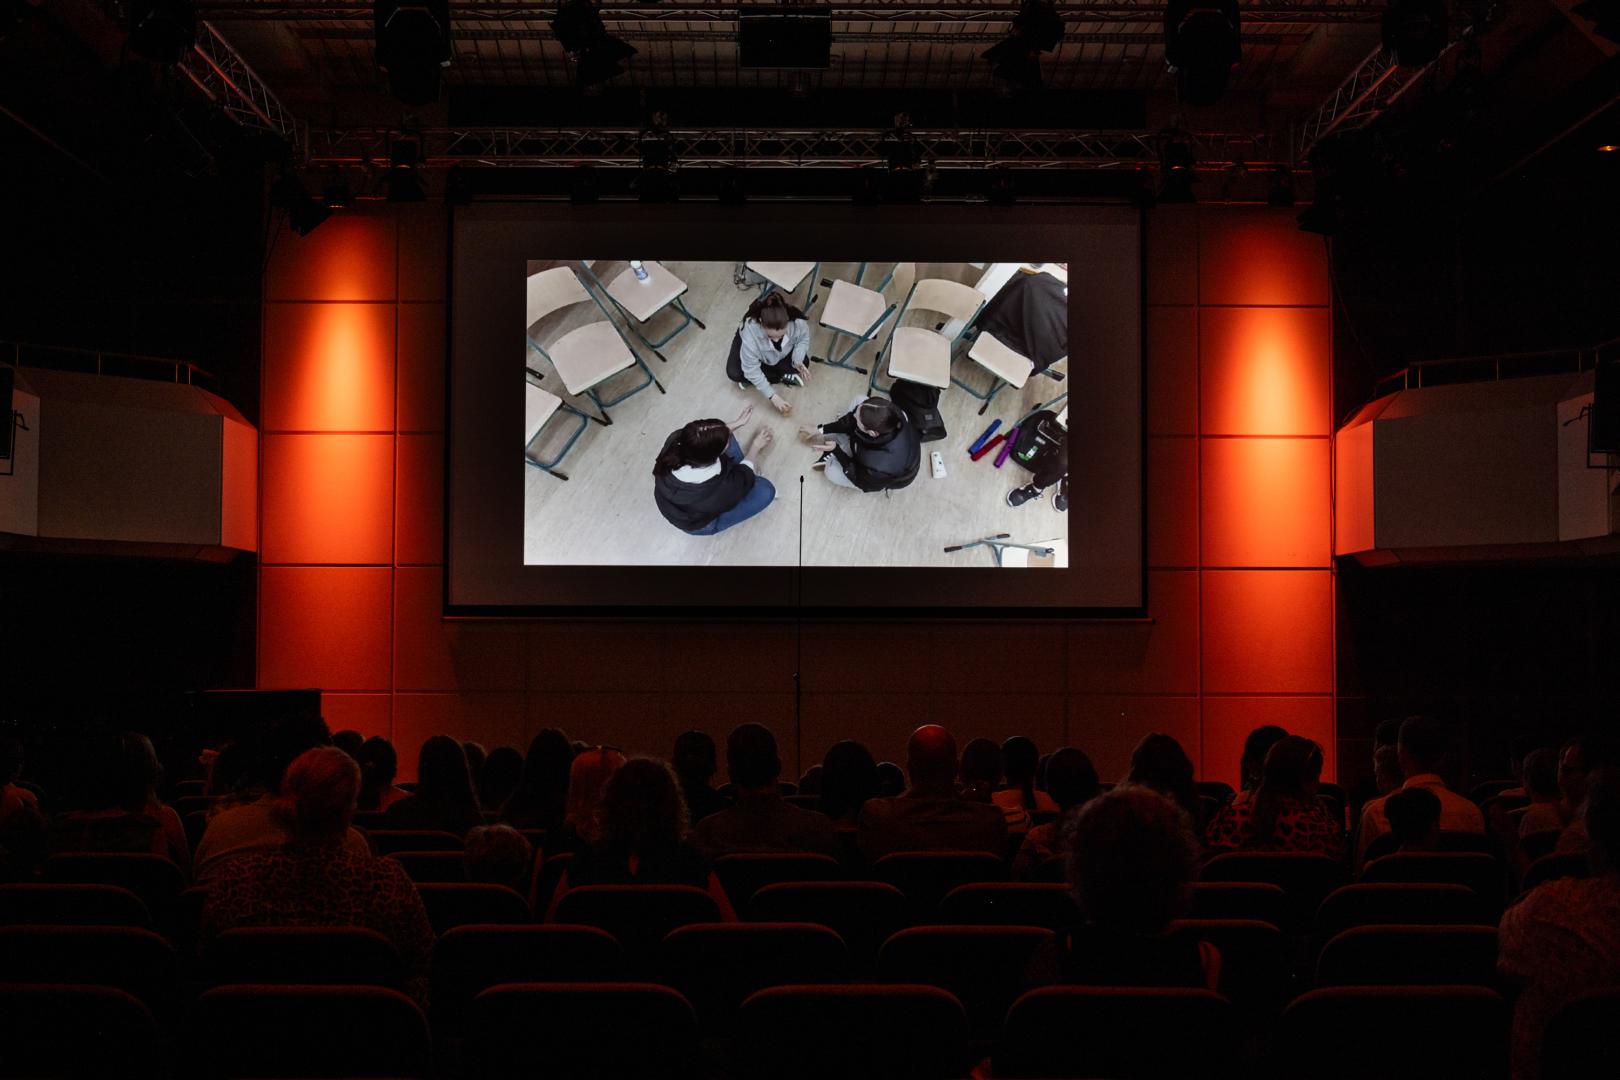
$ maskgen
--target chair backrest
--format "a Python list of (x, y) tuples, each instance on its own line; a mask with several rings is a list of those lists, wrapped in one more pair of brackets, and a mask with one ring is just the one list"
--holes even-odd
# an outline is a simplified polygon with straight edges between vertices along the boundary
[(1235, 792), (1231, 785), (1221, 781), (1200, 781), (1195, 783), (1195, 789), (1200, 796), (1207, 796), (1215, 798), (1220, 805), (1224, 805), (1234, 798)]
[(1467, 852), (1406, 853), (1401, 852), (1373, 860), (1364, 867), (1360, 880), (1367, 883), (1450, 883), (1464, 885), (1474, 890), (1489, 907), (1500, 908), (1504, 886), (1504, 870), (1500, 863), (1489, 855)]
[(512, 983), (490, 988), (477, 995), (470, 1008), (467, 1047), (471, 1076), (491, 1079), (522, 1076), (640, 1078), (690, 1077), (697, 1068), (698, 1026), (692, 1006), (673, 988), (647, 983)]
[(351, 824), (369, 835), (370, 831), (387, 830), (386, 814), (382, 811), (356, 811), (352, 817)]
[(1289, 913), (1289, 895), (1278, 885), (1266, 882), (1200, 882), (1193, 883), (1188, 917), (1195, 919), (1238, 919), (1262, 921), (1280, 927), (1287, 924)]
[(1238, 1059), (1231, 1005), (1217, 993), (1201, 989), (1050, 986), (1028, 992), (1012, 1004), (993, 1059), (997, 1077), (1228, 1077), (1237, 1074)]
[(206, 953), (209, 981), (215, 984), (275, 984), (364, 985), (400, 988), (404, 972), (401, 958), (393, 942), (375, 930), (358, 927), (250, 927), (225, 931), (208, 943)]
[(1036, 926), (1055, 930), (1074, 922), (1079, 915), (1066, 885), (1041, 882), (980, 882), (958, 886), (950, 891), (940, 903), (940, 917), (943, 922), (962, 925), (1001, 926)]
[(565, 266), (558, 266), (528, 276), (526, 292), (526, 327), (531, 327), (537, 322), (549, 315), (572, 304), (592, 299), (572, 268)]
[(459, 1028), (474, 997), (489, 987), (505, 983), (612, 981), (623, 977), (623, 951), (616, 939), (600, 928), (552, 923), (541, 925), (462, 925), (446, 931), (436, 942), (432, 957), (430, 998), (436, 1022)]
[(907, 898), (894, 886), (879, 882), (788, 882), (765, 886), (754, 894), (746, 908), (749, 921), (786, 922), (810, 922), (828, 927), (843, 939), (857, 968), (870, 966), (875, 960), (879, 946), (890, 935), (907, 924), (909, 909)]
[(1393, 924), (1355, 927), (1340, 932), (1325, 944), (1317, 961), (1316, 980), (1317, 986), (1438, 984), (1493, 986), (1496, 980), (1497, 932), (1494, 926)]
[(150, 1010), (135, 997), (114, 987), (90, 985), (63, 985), (47, 986), (0, 983), (0, 1023), (4, 1029), (4, 1055), (0, 1070), (6, 1076), (57, 1077), (128, 1077), (140, 1079), (173, 1074), (159, 1059), (159, 1028)]
[(1278, 885), (1289, 897), (1288, 919), (1292, 927), (1304, 926), (1325, 896), (1348, 880), (1347, 870), (1342, 863), (1321, 855), (1277, 852), (1233, 852), (1216, 856), (1203, 866), (1200, 876), (1201, 881), (1263, 882)]
[(174, 782), (172, 790), (174, 798), (205, 795), (207, 785), (206, 780), (193, 779), (191, 780), (182, 780)]
[(1563, 831), (1559, 829), (1541, 829), (1520, 836), (1520, 847), (1526, 857), (1533, 862), (1554, 853), (1559, 839)]
[(177, 797), (173, 800), (172, 805), (178, 815), (183, 818), (190, 813), (199, 812), (205, 813), (212, 808), (215, 801), (215, 797), (198, 794)]
[(818, 986), (793, 985), (768, 988), (749, 997), (740, 1008), (733, 1062), (739, 1077), (793, 1080), (832, 1077), (938, 1080), (967, 1074), (967, 1018), (960, 1003), (945, 990), (917, 984), (837, 984)]
[(969, 321), (976, 315), (987, 299), (982, 292), (970, 285), (941, 278), (928, 278), (915, 282), (906, 311), (920, 309), (945, 314), (951, 319)]
[(1278, 1060), (1308, 1069), (1308, 1075), (1326, 1080), (1360, 1080), (1372, 1076), (1402, 1080), (1431, 1080), (1438, 1075), (1457, 1080), (1505, 1080), (1508, 1070), (1508, 1007), (1498, 994), (1480, 986), (1425, 986), (1336, 987), (1313, 990), (1297, 998), (1283, 1013)]
[[(1493, 839), (1483, 833), (1454, 831), (1442, 831), (1439, 835), (1436, 851), (1441, 853), (1450, 852), (1459, 852), (1495, 855), (1496, 849)], [(1399, 839), (1392, 833), (1386, 833), (1374, 839), (1368, 846), (1363, 857), (1366, 863), (1398, 852)]]
[(45, 862), (43, 876), (46, 881), (58, 883), (98, 883), (123, 887), (140, 897), (156, 921), (162, 923), (179, 892), (185, 887), (185, 875), (175, 863), (159, 855), (142, 853), (66, 853), (50, 856)]
[(436, 830), (395, 830), (378, 828), (368, 831), (367, 838), (375, 854), (386, 856), (398, 852), (419, 852), (436, 851), (463, 852), (465, 847), (463, 839), (448, 831)]
[(385, 857), (398, 861), (412, 881), (418, 883), (450, 883), (466, 881), (464, 851), (429, 850), (425, 851), (395, 851)]
[(534, 917), (525, 898), (513, 889), (498, 884), (454, 882), (450, 883), (421, 883), (417, 887), (435, 934), (441, 935), (454, 927), (472, 924), (518, 924), (531, 922)]
[(842, 876), (842, 865), (829, 855), (814, 853), (739, 853), (722, 856), (715, 860), (713, 869), (734, 907), (741, 910), (757, 890), (771, 883), (794, 881), (834, 880)]
[(880, 948), (876, 976), (882, 982), (923, 984), (938, 987), (952, 993), (966, 1010), (974, 1038), (989, 1038), (999, 1031), (1009, 1006), (1025, 990), (1028, 969), (1035, 953), (1053, 944), (1056, 934), (1047, 928), (1028, 926), (978, 926), (937, 925), (908, 928), (891, 936)]
[(1520, 782), (1507, 777), (1479, 781), (1472, 789), (1469, 794), (1470, 800), (1476, 803), (1481, 803), (1507, 790), (1521, 786)]
[(1564, 877), (1587, 877), (1590, 872), (1589, 857), (1584, 853), (1554, 853), (1537, 858), (1526, 871), (1521, 884), (1521, 892), (1527, 892), (1548, 881)]
[(788, 984), (838, 983), (850, 979), (850, 958), (843, 940), (829, 928), (811, 923), (732, 923), (693, 924), (672, 930), (659, 945), (657, 960), (660, 981), (679, 990), (696, 1009), (702, 1031), (711, 1036), (729, 1032), (738, 1008), (749, 995), (765, 987)]
[(1478, 925), (1485, 918), (1487, 907), (1472, 890), (1457, 884), (1357, 883), (1340, 888), (1324, 899), (1312, 923), (1312, 934), (1321, 944), (1347, 928), (1366, 925), (1413, 924), (1434, 925)]
[(128, 889), (112, 885), (19, 883), (0, 885), (0, 924), (109, 925), (153, 929), (150, 913), (140, 898)]
[(1288, 995), (1291, 957), (1289, 938), (1273, 923), (1243, 919), (1182, 919), (1171, 923), (1170, 933), (1208, 942), (1220, 951), (1220, 993), (1241, 1008), (1269, 1014), (1280, 1007)]
[(720, 921), (720, 912), (714, 899), (705, 891), (686, 885), (592, 885), (570, 889), (559, 901), (555, 921), (596, 926), (614, 935), (625, 948), (632, 963), (646, 959), (667, 934), (679, 926)]
[(557, 887), (574, 857), (570, 851), (543, 858), (543, 852), (537, 855), (533, 868), (529, 896), (530, 907), (536, 918), (545, 918)]
[(61, 926), (24, 924), (0, 927), (0, 981), (18, 983), (86, 984), (116, 987), (136, 997), (160, 1015), (172, 1005), (177, 988), (178, 969), (175, 951), (167, 940), (150, 930), (123, 926)]
[(945, 895), (960, 885), (978, 882), (1006, 881), (1009, 868), (1004, 860), (982, 851), (892, 852), (878, 859), (871, 869), (875, 878), (893, 885), (905, 894), (919, 917), (931, 921)]
[(1552, 1016), (1544, 1029), (1541, 1053), (1541, 1080), (1586, 1080), (1591, 1077), (1620, 1075), (1620, 987), (1608, 987), (1579, 997), (1567, 1003)]
[(428, 1077), (431, 1072), (431, 1048), (426, 1020), (417, 1005), (401, 992), (378, 986), (248, 985), (219, 986), (202, 993), (195, 1009), (195, 1062), (199, 1075), (242, 1077)]

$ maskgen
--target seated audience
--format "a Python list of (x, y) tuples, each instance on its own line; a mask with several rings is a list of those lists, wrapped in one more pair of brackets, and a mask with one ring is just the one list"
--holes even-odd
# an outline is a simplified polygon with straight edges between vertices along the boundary
[(1089, 985), (1218, 987), (1221, 954), (1214, 947), (1186, 936), (1168, 934), (1171, 922), (1187, 913), (1199, 849), (1185, 813), (1172, 800), (1138, 784), (1126, 784), (1090, 800), (1076, 812), (1066, 838), (1068, 881), (1082, 919), (1033, 960), (1029, 974), (1032, 984), (1073, 983)]
[(906, 764), (911, 786), (899, 797), (870, 799), (864, 805), (858, 823), (858, 845), (867, 859), (873, 861), (888, 853), (906, 851), (949, 850), (985, 852), (1005, 857), (1008, 843), (1004, 816), (997, 807), (962, 799), (954, 784), (958, 764), (955, 740), (945, 728), (927, 724), (915, 730), (908, 743)]
[(787, 803), (779, 792), (780, 760), (775, 736), (762, 725), (749, 723), (738, 726), (727, 739), (727, 763), (729, 776), (738, 793), (735, 804), (704, 819), (691, 830), (690, 844), (709, 862), (725, 854), (753, 852), (812, 852), (837, 857), (839, 850), (835, 829), (830, 819), (821, 813), (804, 810)]
[(505, 885), (521, 893), (527, 893), (533, 861), (533, 847), (523, 835), (508, 824), (477, 826), (467, 834), (465, 844), (465, 869), (468, 882)]
[(435, 939), (419, 894), (399, 863), (345, 843), (360, 787), (360, 769), (349, 755), (332, 747), (320, 747), (301, 754), (286, 770), (277, 810), (286, 822), (286, 842), (261, 846), (220, 864), (213, 875), (201, 919), (205, 939), (238, 927), (281, 926), (355, 926), (373, 929), (388, 937), (399, 950), (407, 976), (407, 990), (420, 1001), (425, 999), (429, 954)]
[(590, 841), (574, 855), (559, 884), (553, 908), (567, 890), (579, 886), (605, 884), (680, 884), (706, 889), (715, 897), (725, 918), (736, 917), (702, 855), (685, 838), (688, 824), (685, 805), (672, 769), (665, 762), (650, 758), (633, 758), (612, 771), (603, 788)]
[(362, 786), (358, 806), (360, 810), (374, 812), (385, 811), (393, 804), (409, 796), (409, 792), (394, 785), (397, 769), (397, 754), (391, 741), (379, 736), (373, 736), (363, 744), (358, 760), (362, 770)]
[(1421, 787), (1411, 787), (1394, 792), (1385, 799), (1384, 811), (1399, 852), (1431, 852), (1439, 849), (1441, 804), (1433, 792)]
[[(290, 764), (308, 749), (327, 746), (331, 742), (326, 724), (318, 715), (297, 713), (275, 722), (251, 752), (252, 760), (246, 769), (245, 787), (260, 792), (256, 797), (211, 816), (194, 855), (195, 884), (210, 884), (214, 873), (231, 860), (260, 849), (278, 847), (290, 839), (281, 794), (283, 775)], [(369, 852), (367, 841), (358, 830), (349, 829), (342, 843), (353, 853)]]
[(1032, 827), (1024, 839), (1015, 858), (1013, 875), (1016, 880), (1032, 880), (1039, 876), (1044, 865), (1062, 853), (1062, 831), (1077, 808), (1099, 795), (1099, 777), (1087, 754), (1077, 748), (1065, 747), (1051, 755), (1045, 770), (1047, 791), (1061, 812), (1057, 820)]
[(487, 752), (483, 745), (475, 741), (468, 740), (462, 743), (462, 748), (475, 793), (479, 790), (484, 766), (487, 759)]
[(993, 803), (993, 793), (1002, 785), (1003, 771), (1000, 747), (990, 739), (980, 737), (970, 740), (961, 752), (958, 770), (958, 789), (961, 797), (976, 802)]
[(537, 733), (530, 743), (518, 785), (502, 808), (501, 821), (518, 829), (560, 829), (564, 822), (568, 801), (570, 772), (574, 757), (574, 751), (565, 733), (554, 728), (546, 728)]
[(1584, 800), (1582, 818), (1590, 842), (1591, 876), (1587, 878), (1564, 877), (1540, 885), (1503, 913), (1499, 933), (1499, 972), (1519, 989), (1514, 1004), (1512, 1047), (1513, 1076), (1518, 1080), (1535, 1080), (1540, 1075), (1539, 1062), (1542, 1034), (1548, 1020), (1568, 1001), (1597, 987), (1620, 985), (1620, 769), (1609, 767), (1592, 774)]
[(1202, 810), (1194, 779), (1194, 766), (1177, 740), (1167, 734), (1151, 733), (1139, 742), (1132, 754), (1127, 782), (1148, 787), (1171, 799), (1187, 813), (1196, 829), (1202, 821)]
[(1013, 809), (1021, 815), (1024, 823), (1020, 829), (1009, 819), (1009, 829), (1013, 831), (1027, 831), (1033, 813), (1056, 813), (1058, 805), (1047, 792), (1038, 788), (1037, 778), (1041, 757), (1036, 742), (1023, 736), (1014, 736), (1002, 742), (1000, 756), (1006, 786), (992, 793), (992, 801), (1004, 810)]
[[(1441, 806), (1440, 826), (1442, 831), (1484, 833), (1484, 819), (1480, 810), (1471, 800), (1448, 789), (1439, 771), (1446, 761), (1450, 736), (1449, 728), (1437, 719), (1424, 716), (1414, 716), (1402, 721), (1396, 747), (1404, 779), (1402, 789), (1420, 787), (1429, 790), (1439, 799)], [(1366, 849), (1375, 839), (1389, 832), (1389, 823), (1384, 811), (1385, 796), (1369, 802), (1362, 810), (1356, 855), (1357, 866), (1364, 862)]]
[(823, 766), (819, 764), (813, 764), (801, 776), (797, 784), (797, 794), (805, 796), (819, 797), (821, 791), (821, 777)]
[(653, 465), (655, 504), (668, 523), (691, 535), (713, 536), (745, 521), (769, 508), (777, 496), (772, 482), (758, 475), (758, 463), (774, 441), (770, 429), (758, 426), (745, 452), (734, 434), (751, 418), (751, 408), (730, 423), (717, 419), (692, 420), (668, 436)]
[(878, 795), (878, 767), (866, 747), (855, 740), (845, 740), (832, 745), (823, 759), (821, 777), (820, 810), (841, 831), (855, 829), (865, 803)]
[(673, 748), (672, 765), (680, 782), (691, 820), (694, 824), (730, 805), (710, 784), (716, 772), (716, 747), (713, 739), (702, 731), (690, 730), (677, 737)]
[(49, 831), (52, 852), (143, 852), (166, 856), (182, 868), (189, 871), (190, 853), (183, 826), (175, 809), (160, 802), (155, 791), (162, 773), (150, 740), (140, 734), (128, 733), (95, 738), (85, 782), (83, 806), (52, 818)]
[(1549, 747), (1539, 747), (1526, 755), (1522, 768), (1524, 792), (1531, 802), (1520, 817), (1518, 830), (1521, 836), (1536, 832), (1561, 830), (1567, 823), (1558, 781), (1559, 752)]
[(392, 804), (384, 814), (384, 824), (389, 829), (412, 830), (440, 830), (464, 837), (467, 832), (483, 822), (463, 747), (452, 738), (440, 735), (428, 738), (419, 752), (417, 787), (411, 795)]
[(1356, 783), (1346, 794), (1351, 821), (1359, 823), (1362, 810), (1366, 804), (1374, 799), (1398, 789), (1403, 779), (1400, 775), (1395, 747), (1401, 722), (1399, 718), (1386, 718), (1375, 727), (1373, 739), (1372, 771)]
[(489, 753), (476, 781), (480, 805), (485, 811), (500, 812), (521, 781), (524, 763), (524, 758), (515, 748), (502, 745)]
[(25, 811), (38, 812), (37, 798), (34, 793), (18, 783), (24, 763), (24, 750), (22, 742), (14, 736), (7, 734), (0, 737), (0, 823), (4, 821), (14, 813)]
[(595, 840), (600, 820), (600, 802), (607, 785), (626, 761), (624, 755), (615, 748), (598, 747), (577, 752), (571, 764), (563, 830), (571, 836), (576, 847)]
[(876, 770), (877, 787), (876, 796), (888, 798), (899, 796), (904, 792), (906, 785), (905, 771), (896, 763), (885, 761), (878, 764)]
[(1238, 849), (1319, 854), (1339, 859), (1344, 853), (1343, 830), (1315, 797), (1323, 761), (1322, 749), (1314, 741), (1298, 736), (1286, 736), (1272, 744), (1264, 762), (1261, 782), (1249, 800), (1231, 802), (1219, 811), (1206, 829), (1204, 842), (1209, 855)]
[(332, 734), (332, 745), (348, 754), (357, 761), (366, 739), (359, 731), (351, 729), (345, 729)]
[(1620, 766), (1620, 745), (1607, 735), (1589, 733), (1569, 740), (1561, 750), (1558, 773), (1558, 782), (1562, 795), (1562, 812), (1568, 824), (1564, 827), (1555, 847), (1556, 853), (1581, 853), (1589, 850), (1589, 841), (1582, 807), (1587, 796), (1590, 776), (1600, 769)]
[(1288, 735), (1285, 729), (1277, 725), (1263, 725), (1252, 730), (1246, 738), (1240, 761), (1240, 787), (1234, 798), (1234, 803), (1247, 803), (1253, 798), (1263, 779), (1266, 757), (1273, 745)]
[(876, 396), (855, 399), (843, 417), (814, 428), (801, 428), (801, 436), (823, 454), (811, 465), (836, 486), (867, 492), (898, 490), (911, 484), (917, 476), (922, 456), (919, 433), (900, 408), (888, 399)]

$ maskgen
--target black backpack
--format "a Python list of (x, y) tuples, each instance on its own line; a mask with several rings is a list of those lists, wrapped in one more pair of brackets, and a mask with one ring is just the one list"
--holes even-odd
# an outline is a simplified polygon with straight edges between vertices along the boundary
[(938, 388), (903, 380), (896, 380), (890, 391), (890, 398), (905, 414), (917, 431), (921, 442), (937, 441), (946, 437), (947, 433), (938, 405), (941, 392)]
[(1039, 472), (1042, 466), (1056, 456), (1065, 453), (1067, 432), (1051, 410), (1039, 410), (1026, 418), (1019, 424), (1017, 438), (1011, 453), (1012, 460), (1032, 472)]

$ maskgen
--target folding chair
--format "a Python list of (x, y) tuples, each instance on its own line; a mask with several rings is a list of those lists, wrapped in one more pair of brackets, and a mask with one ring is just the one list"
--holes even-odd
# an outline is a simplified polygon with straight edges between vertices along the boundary
[[(700, 330), (706, 330), (705, 324), (687, 309), (682, 298), (689, 286), (657, 261), (642, 262), (642, 267), (647, 276), (645, 280), (640, 279), (629, 265), (605, 285), (595, 272), (590, 259), (581, 262), (587, 274), (625, 316), (632, 331), (663, 363), (668, 361), (658, 350), (691, 325), (695, 323)], [(680, 314), (681, 322), (656, 342), (647, 337), (641, 328), (664, 308), (672, 308)]]
[(698, 1026), (692, 1006), (673, 988), (647, 983), (609, 983), (511, 983), (492, 987), (479, 994), (470, 1008), (467, 1047), (471, 1076), (494, 1080), (514, 1077), (603, 1078), (686, 1078), (698, 1074)]
[(381, 857), (400, 852), (420, 852), (439, 851), (464, 852), (464, 839), (450, 832), (439, 830), (394, 830), (376, 829), (368, 832), (367, 837), (373, 851)]
[(836, 1077), (860, 1080), (940, 1080), (968, 1073), (967, 1018), (961, 1005), (951, 994), (936, 987), (913, 984), (836, 984), (819, 986), (791, 985), (763, 989), (746, 1000), (739, 1011), (734, 1063), (738, 1077), (765, 1080), (807, 1080)]
[(1335, 987), (1312, 990), (1293, 1001), (1283, 1013), (1278, 1061), (1299, 1063), (1304, 1075), (1323, 1080), (1360, 1080), (1373, 1076), (1395, 1080), (1425, 1080), (1442, 1075), (1450, 1080), (1504, 1080), (1508, 1074), (1509, 1009), (1499, 994), (1479, 986), (1424, 986)]
[(135, 997), (114, 987), (91, 985), (23, 985), (0, 982), (0, 1028), (4, 1033), (4, 1061), (0, 1069), (6, 1076), (83, 1078), (116, 1076), (138, 1080), (173, 1075), (173, 1070), (160, 1060), (160, 1033), (152, 1013)]
[(997, 394), (1008, 385), (1021, 390), (1026, 384), (1034, 368), (1033, 361), (1014, 350), (986, 331), (978, 331), (974, 337), (967, 353), (967, 357), (992, 375), (990, 386), (982, 393), (965, 381), (952, 375), (951, 382), (982, 403), (977, 415), (983, 415)]
[[(585, 413), (555, 395), (525, 379), (525, 462), (566, 482), (570, 477), (556, 469), (586, 429), (591, 418)], [(529, 452), (550, 420), (559, 413), (567, 413), (577, 418), (577, 423), (560, 449), (549, 458), (541, 458)]]
[(359, 927), (250, 927), (225, 931), (206, 945), (206, 968), (211, 984), (338, 984), (401, 987), (404, 971), (398, 950), (388, 938), (375, 930)]
[(948, 321), (961, 321), (963, 329), (974, 320), (987, 301), (983, 293), (971, 286), (946, 279), (933, 278), (916, 281), (896, 316), (895, 325), (869, 377), (869, 393), (878, 389), (878, 370), (887, 355), (889, 377), (945, 389), (951, 384), (951, 359), (962, 329), (950, 337), (928, 328), (902, 325), (907, 314), (915, 308), (945, 315)]
[(1355, 927), (1337, 934), (1323, 948), (1317, 961), (1316, 982), (1317, 986), (1433, 984), (1491, 986), (1496, 985), (1497, 931), (1493, 926), (1449, 926), (1392, 924)]
[[(544, 346), (530, 332), (527, 343), (556, 369), (569, 395), (589, 397), (601, 413), (600, 423), (612, 423), (607, 410), (651, 385), (666, 393), (650, 369), (623, 336), (600, 299), (583, 285), (571, 267), (559, 266), (528, 276), (527, 285), (526, 327), (531, 331), (543, 318), (578, 303), (593, 302), (604, 318), (579, 326)], [(612, 376), (633, 366), (640, 368), (644, 376), (635, 386), (604, 400), (600, 386)]]
[(993, 1062), (996, 1077), (1059, 1077), (1190, 1078), (1235, 1077), (1240, 1067), (1231, 1005), (1222, 996), (1204, 989), (1049, 986), (1025, 994), (1011, 1006)]
[(367, 1077), (428, 1078), (431, 1074), (431, 1050), (427, 1023), (416, 1003), (399, 991), (377, 986), (250, 985), (219, 986), (200, 995), (194, 1015), (195, 1073), (199, 1077)]
[(936, 986), (953, 994), (967, 1011), (972, 1039), (989, 1040), (999, 1031), (1009, 1006), (1026, 988), (1027, 970), (1034, 954), (1053, 943), (1054, 931), (1036, 926), (933, 926), (907, 928), (891, 936), (880, 948), (877, 969), (878, 981)]
[(508, 886), (485, 883), (443, 882), (418, 884), (417, 888), (435, 933), (442, 935), (452, 928), (469, 924), (507, 924), (528, 923), (533, 918), (526, 898)]
[(696, 923), (672, 930), (659, 945), (656, 968), (660, 981), (679, 990), (696, 1009), (702, 1031), (711, 1036), (730, 1034), (740, 1004), (754, 993), (769, 986), (846, 982), (850, 977), (850, 959), (844, 942), (831, 929), (814, 923)]
[(764, 279), (760, 286), (761, 297), (773, 287), (780, 290), (786, 297), (791, 298), (801, 284), (808, 280), (807, 299), (802, 308), (807, 312), (812, 308), (817, 297), (816, 289), (821, 263), (817, 262), (745, 262), (745, 268)]
[[(811, 358), (824, 364), (866, 374), (868, 369), (851, 363), (851, 358), (865, 345), (874, 339), (883, 325), (899, 306), (887, 298), (890, 287), (904, 291), (909, 290), (915, 275), (915, 263), (895, 263), (874, 291), (860, 285), (867, 264), (861, 262), (855, 284), (836, 278), (818, 320), (820, 325), (831, 332), (827, 359)], [(851, 335), (855, 340), (836, 360), (832, 357), (838, 338)]]
[(25, 924), (127, 926), (152, 930), (151, 916), (142, 900), (130, 890), (116, 886), (93, 884), (51, 884), (20, 883), (0, 885), (0, 925)]
[(523, 925), (468, 924), (448, 929), (435, 944), (431, 961), (430, 996), (435, 1022), (459, 1028), (476, 996), (493, 985), (513, 983), (614, 981), (623, 978), (624, 952), (615, 938), (600, 928), (565, 924)]

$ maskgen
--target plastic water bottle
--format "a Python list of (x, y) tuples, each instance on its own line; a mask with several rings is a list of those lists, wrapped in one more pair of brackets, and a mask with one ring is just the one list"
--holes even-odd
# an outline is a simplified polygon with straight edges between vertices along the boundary
[(639, 282), (644, 283), (648, 281), (649, 277), (648, 272), (641, 261), (631, 260), (629, 264)]

